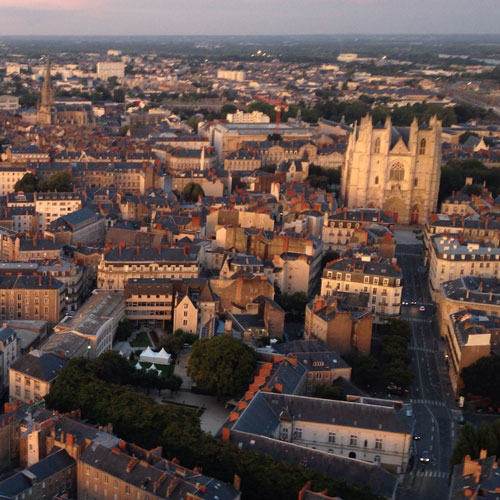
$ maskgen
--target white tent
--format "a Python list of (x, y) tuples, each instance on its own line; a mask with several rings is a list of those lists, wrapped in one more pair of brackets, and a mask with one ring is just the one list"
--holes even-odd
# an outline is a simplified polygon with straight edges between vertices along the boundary
[(170, 364), (171, 360), (171, 354), (167, 353), (163, 347), (156, 355), (155, 363), (158, 364), (162, 365), (166, 365)]
[(135, 369), (138, 370), (142, 370), (142, 367), (140, 363), (138, 361), (136, 365), (135, 364)]
[(140, 362), (145, 362), (154, 363), (156, 359), (156, 352), (155, 354), (149, 346), (141, 353), (140, 358)]

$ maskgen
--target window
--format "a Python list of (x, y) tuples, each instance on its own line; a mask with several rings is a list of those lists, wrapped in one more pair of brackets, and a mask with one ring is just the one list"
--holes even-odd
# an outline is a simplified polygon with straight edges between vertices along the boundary
[(374, 184), (377, 185), (379, 184), (379, 177), (377, 176), (376, 175)]
[(365, 284), (369, 283), (370, 278), (368, 277), (370, 276), (365, 276), (364, 279), (364, 283), (367, 283)]
[(414, 187), (417, 187), (418, 185), (418, 178), (415, 177), (414, 180)]
[(375, 449), (381, 450), (382, 448), (382, 439), (378, 438), (377, 438), (375, 442)]
[(302, 428), (296, 428), (294, 434), (294, 438), (297, 439), (301, 439), (302, 437)]
[(381, 143), (380, 138), (378, 138), (375, 140), (374, 153), (380, 153), (380, 147)]
[(351, 435), (350, 438), (350, 446), (357, 446), (357, 436), (353, 435)]
[(423, 138), (420, 143), (419, 154), (424, 155), (426, 151), (426, 140), (427, 139)]
[(328, 438), (328, 442), (331, 443), (335, 443), (335, 439), (336, 435), (335, 432), (329, 432)]
[(130, 494), (130, 486), (128, 485), (125, 486), (125, 491), (127, 495)]
[(400, 181), (404, 180), (404, 166), (400, 163), (395, 163), (391, 166), (390, 173), (390, 180), (396, 181)]

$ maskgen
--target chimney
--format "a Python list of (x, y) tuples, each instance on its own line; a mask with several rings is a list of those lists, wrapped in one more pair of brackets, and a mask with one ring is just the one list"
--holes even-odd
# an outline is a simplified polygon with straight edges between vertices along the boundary
[(136, 250), (137, 256), (140, 256), (140, 247), (138, 246), (137, 245)]
[(188, 246), (184, 246), (183, 253), (184, 251), (184, 255), (189, 255), (190, 253), (190, 247)]
[(75, 438), (73, 434), (68, 433), (66, 436), (66, 444), (71, 447), (73, 447), (75, 444)]
[(227, 335), (231, 335), (232, 333), (232, 320), (230, 319), (226, 319), (225, 324), (224, 334)]
[(39, 275), (38, 279), (38, 283), (40, 287), (42, 284), (42, 275)]

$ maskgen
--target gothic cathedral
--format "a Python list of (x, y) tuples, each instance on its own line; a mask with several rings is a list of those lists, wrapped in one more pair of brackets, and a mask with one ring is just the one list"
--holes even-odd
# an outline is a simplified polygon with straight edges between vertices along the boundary
[(383, 125), (373, 125), (371, 116), (367, 115), (356, 125), (349, 139), (345, 160), (342, 170), (341, 191), (345, 207), (353, 208), (380, 208), (393, 214), (396, 222), (407, 224), (423, 224), (429, 215), (436, 210), (440, 179), (442, 123), (435, 116), (431, 118), (429, 124), (419, 124), (415, 118), (410, 127), (393, 127), (389, 116)]
[(50, 125), (54, 123), (55, 112), (56, 110), (54, 102), (54, 92), (51, 79), (51, 68), (50, 59), (47, 59), (47, 63), (44, 81), (41, 90), (41, 97), (38, 105), (37, 116), (37, 123), (41, 125)]

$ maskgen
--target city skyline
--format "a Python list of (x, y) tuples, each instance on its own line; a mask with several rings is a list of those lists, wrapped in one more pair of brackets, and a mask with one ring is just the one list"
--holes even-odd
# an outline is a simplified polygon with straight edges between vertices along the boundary
[(500, 6), (496, 0), (483, 0), (479, 10), (477, 4), (463, 0), (422, 0), (418, 2), (403, 0), (311, 0), (305, 5), (297, 0), (280, 0), (270, 3), (263, 0), (239, 0), (229, 6), (221, 0), (193, 0), (183, 3), (169, 1), (147, 0), (139, 6), (130, 0), (107, 0), (104, 6), (93, 0), (0, 0), (0, 31), (6, 35), (202, 35), (333, 34), (500, 34), (494, 11), (500, 14)]

